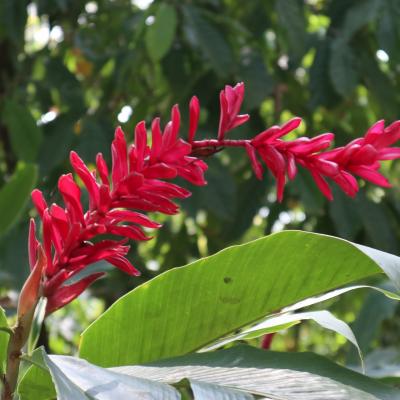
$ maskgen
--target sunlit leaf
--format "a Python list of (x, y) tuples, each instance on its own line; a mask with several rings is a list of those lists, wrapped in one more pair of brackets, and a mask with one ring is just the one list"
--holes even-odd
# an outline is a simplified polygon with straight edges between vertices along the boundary
[[(200, 260), (185, 267), (172, 270), (160, 275), (121, 298), (83, 333), (80, 351), (81, 356), (99, 365), (110, 366), (148, 362), (156, 359), (180, 355), (203, 347), (210, 343), (275, 311), (304, 299), (375, 274), (385, 269), (394, 278), (399, 279), (393, 271), (400, 271), (399, 258), (385, 253), (374, 252), (346, 241), (327, 236), (295, 231), (285, 231), (239, 246), (228, 248), (213, 256)], [(129, 335), (119, 335), (120, 332), (129, 332)]]

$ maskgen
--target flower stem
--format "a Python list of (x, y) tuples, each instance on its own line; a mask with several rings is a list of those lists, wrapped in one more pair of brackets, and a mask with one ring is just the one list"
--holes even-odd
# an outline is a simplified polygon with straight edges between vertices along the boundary
[(22, 353), (22, 350), (24, 338), (23, 328), (18, 325), (12, 329), (13, 333), (11, 334), (8, 346), (7, 357), (7, 369), (6, 373), (3, 378), (3, 386), (4, 384), (1, 400), (13, 400), (13, 394), (15, 390), (17, 382), (20, 363), (20, 357)]
[(17, 386), (19, 370), (21, 360), (22, 350), (28, 338), (34, 313), (34, 309), (22, 318), (18, 320), (17, 324), (11, 329), (7, 352), (7, 365), (6, 372), (2, 378), (3, 387), (1, 396), (1, 400), (12, 400)]
[(214, 139), (205, 139), (207, 140), (193, 141), (191, 144), (193, 149), (194, 148), (219, 147), (246, 147), (246, 143), (250, 143), (250, 140), (232, 140), (228, 139), (224, 140), (224, 139), (220, 140)]

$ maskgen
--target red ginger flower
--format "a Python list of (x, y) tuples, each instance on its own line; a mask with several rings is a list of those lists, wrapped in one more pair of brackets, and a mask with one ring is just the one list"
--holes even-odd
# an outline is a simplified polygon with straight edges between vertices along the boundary
[(354, 198), (359, 188), (355, 175), (380, 186), (389, 187), (390, 185), (386, 178), (376, 171), (380, 168), (380, 160), (386, 160), (400, 158), (400, 148), (393, 148), (387, 147), (397, 141), (400, 137), (400, 121), (397, 121), (385, 129), (383, 121), (379, 121), (368, 130), (364, 137), (355, 140), (343, 147), (327, 151), (322, 151), (331, 146), (334, 137), (333, 133), (325, 133), (311, 139), (304, 137), (285, 142), (280, 138), (297, 127), (302, 119), (294, 118), (281, 127), (275, 126), (257, 135), (246, 147), (257, 177), (262, 178), (262, 167), (257, 157), (257, 152), (277, 180), (277, 197), (281, 202), (286, 178), (292, 179), (296, 176), (298, 164), (309, 170), (322, 193), (329, 199), (333, 199), (332, 193), (326, 178), (333, 180), (348, 195)]
[[(220, 106), (221, 112), (217, 139), (194, 141), (194, 133), (195, 129), (191, 129), (189, 139), (193, 149), (193, 154), (199, 154), (210, 155), (225, 147), (245, 147), (256, 176), (261, 180), (263, 175), (263, 166), (261, 160), (277, 180), (277, 198), (281, 202), (286, 182), (295, 178), (298, 164), (307, 169), (311, 174), (319, 189), (329, 200), (333, 199), (332, 192), (326, 178), (333, 180), (347, 195), (354, 197), (359, 189), (358, 183), (354, 175), (358, 176), (375, 184), (386, 187), (390, 186), (387, 180), (378, 171), (381, 160), (395, 159), (400, 158), (400, 149), (388, 147), (400, 139), (400, 120), (385, 128), (382, 120), (369, 129), (364, 138), (356, 139), (343, 148), (324, 151), (333, 144), (334, 133), (325, 133), (313, 138), (303, 137), (290, 141), (285, 141), (281, 138), (297, 128), (301, 122), (301, 118), (293, 118), (282, 126), (274, 126), (258, 134), (251, 140), (228, 140), (224, 138), (228, 131), (246, 122), (249, 118), (248, 114), (238, 115), (244, 96), (244, 86), (242, 82), (233, 87), (228, 85), (220, 92)], [(196, 116), (195, 121), (191, 126), (197, 127), (198, 113), (191, 110), (191, 116)], [(198, 101), (195, 97), (192, 102), (198, 105)]]
[[(89, 208), (85, 213), (81, 201), (81, 189), (75, 182), (71, 173), (61, 176), (58, 183), (58, 189), (64, 200), (65, 209), (55, 204), (48, 206), (41, 192), (37, 190), (32, 191), (32, 199), (43, 224), (43, 245), (47, 260), (42, 284), (43, 294), (48, 299), (47, 315), (73, 300), (104, 273), (94, 273), (72, 284), (67, 282), (90, 264), (104, 260), (130, 275), (138, 275), (139, 271), (125, 258), (130, 248), (126, 244), (128, 239), (140, 241), (149, 239), (141, 228), (159, 228), (160, 224), (153, 221), (140, 211), (160, 212), (167, 214), (174, 214), (179, 210), (173, 199), (190, 197), (189, 191), (175, 184), (164, 181), (178, 176), (196, 185), (205, 185), (204, 174), (207, 166), (203, 161), (191, 156), (191, 146), (178, 137), (180, 118), (178, 107), (174, 106), (170, 120), (162, 133), (158, 117), (152, 123), (152, 146), (148, 145), (145, 123), (141, 122), (136, 126), (134, 143), (128, 147), (122, 129), (118, 127), (111, 147), (112, 159), (111, 181), (106, 162), (101, 154), (96, 155), (96, 171), (91, 171), (75, 152), (71, 152), (70, 159), (72, 167), (87, 189), (89, 196)], [(29, 239), (29, 257), (31, 268), (35, 265), (39, 243), (35, 234), (35, 222), (31, 220)], [(123, 236), (123, 240), (97, 239), (104, 234)]]
[[(188, 143), (179, 138), (180, 118), (178, 106), (173, 107), (170, 120), (162, 133), (159, 118), (154, 119), (151, 127), (152, 145), (148, 146), (145, 122), (136, 125), (134, 143), (128, 147), (122, 129), (117, 128), (111, 148), (112, 158), (111, 181), (107, 164), (101, 154), (96, 155), (96, 171), (91, 171), (75, 152), (71, 152), (70, 160), (73, 168), (87, 189), (89, 196), (89, 208), (85, 213), (81, 201), (81, 189), (75, 182), (71, 173), (61, 176), (57, 186), (64, 200), (65, 209), (55, 204), (48, 206), (41, 192), (37, 190), (32, 191), (32, 198), (43, 224), (43, 247), (47, 261), (42, 277), (42, 293), (48, 298), (47, 313), (51, 313), (74, 299), (104, 273), (94, 273), (72, 284), (67, 282), (90, 264), (104, 260), (131, 275), (140, 274), (126, 258), (129, 248), (126, 243), (128, 239), (140, 241), (149, 240), (142, 228), (159, 228), (158, 224), (141, 212), (160, 212), (166, 214), (175, 214), (179, 209), (172, 199), (189, 197), (190, 191), (165, 180), (180, 177), (196, 185), (205, 185), (204, 174), (208, 165), (193, 155), (210, 155), (225, 147), (242, 147), (246, 149), (256, 176), (261, 180), (263, 173), (262, 161), (276, 179), (278, 201), (282, 200), (286, 179), (295, 179), (298, 164), (309, 170), (321, 192), (331, 200), (332, 194), (326, 178), (332, 179), (347, 195), (354, 196), (359, 189), (355, 175), (386, 188), (390, 183), (378, 172), (380, 161), (400, 158), (400, 148), (390, 148), (400, 137), (400, 120), (385, 128), (383, 121), (379, 121), (369, 129), (364, 137), (355, 140), (343, 147), (326, 151), (332, 144), (335, 134), (327, 133), (311, 138), (303, 137), (290, 141), (283, 141), (282, 137), (297, 128), (301, 122), (301, 118), (294, 118), (281, 126), (274, 126), (260, 133), (250, 140), (233, 140), (225, 139), (226, 132), (248, 121), (249, 115), (238, 115), (244, 96), (244, 84), (239, 82), (235, 87), (227, 86), (220, 92), (221, 112), (217, 139), (194, 140), (199, 120), (200, 108), (198, 99), (193, 96), (189, 108), (190, 113)], [(39, 244), (35, 234), (35, 224), (32, 219), (29, 236), (29, 257), (31, 268), (35, 265)], [(103, 234), (121, 236), (122, 240), (100, 239)]]

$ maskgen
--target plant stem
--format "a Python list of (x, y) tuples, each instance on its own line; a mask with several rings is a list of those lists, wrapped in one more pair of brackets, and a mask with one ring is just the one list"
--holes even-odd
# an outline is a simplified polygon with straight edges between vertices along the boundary
[(7, 353), (7, 366), (5, 375), (2, 377), (3, 385), (3, 390), (1, 396), (1, 400), (12, 400), (17, 384), (20, 364), (21, 360), (22, 350), (29, 336), (29, 333), (33, 318), (34, 310), (23, 316), (11, 330)]
[(1, 400), (12, 400), (14, 391), (16, 387), (20, 362), (20, 357), (22, 353), (23, 341), (23, 328), (18, 325), (12, 329), (13, 332), (10, 336), (8, 347), (7, 356), (7, 369), (6, 373), (3, 378), (3, 383), (4, 385)]
[(195, 141), (191, 143), (192, 147), (193, 148), (214, 147), (246, 147), (246, 143), (251, 142), (248, 140), (232, 140), (228, 139), (224, 140), (224, 139), (219, 140), (215, 139), (207, 139), (205, 140)]

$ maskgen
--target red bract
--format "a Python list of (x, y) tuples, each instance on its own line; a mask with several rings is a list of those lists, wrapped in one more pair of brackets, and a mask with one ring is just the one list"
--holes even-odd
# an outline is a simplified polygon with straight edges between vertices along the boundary
[[(42, 284), (43, 294), (48, 299), (47, 315), (70, 302), (86, 289), (92, 282), (102, 276), (102, 273), (95, 273), (70, 284), (71, 280), (89, 265), (102, 260), (106, 261), (130, 275), (138, 275), (139, 271), (125, 258), (130, 248), (126, 244), (128, 239), (139, 241), (150, 239), (142, 228), (159, 228), (161, 225), (151, 220), (143, 211), (160, 212), (167, 214), (174, 214), (179, 210), (173, 199), (190, 197), (189, 191), (175, 184), (164, 181), (178, 176), (196, 185), (205, 185), (204, 172), (207, 168), (206, 164), (201, 160), (191, 156), (191, 146), (178, 137), (180, 122), (179, 108), (174, 106), (170, 120), (162, 133), (159, 119), (154, 120), (152, 126), (152, 146), (147, 145), (147, 134), (144, 122), (139, 123), (135, 130), (134, 143), (128, 146), (122, 129), (117, 127), (111, 149), (112, 159), (111, 180), (109, 176), (108, 166), (100, 153), (96, 159), (96, 171), (90, 171), (76, 152), (71, 152), (70, 157), (71, 164), (76, 174), (82, 181), (89, 195), (89, 209), (85, 212), (81, 200), (81, 190), (71, 174), (61, 176), (58, 183), (58, 188), (64, 202), (65, 208), (55, 204), (48, 206), (39, 190), (32, 191), (32, 200), (43, 223), (43, 246), (47, 261)], [(30, 227), (29, 244), (29, 256), (31, 267), (35, 266), (37, 249), (39, 245), (35, 232), (35, 224), (32, 219)], [(101, 239), (104, 234), (113, 235), (124, 238), (120, 240)]]
[[(211, 155), (226, 147), (242, 147), (246, 149), (256, 176), (262, 179), (264, 167), (270, 170), (277, 182), (277, 199), (282, 201), (284, 188), (287, 181), (295, 178), (299, 165), (309, 171), (321, 191), (327, 198), (333, 199), (328, 179), (333, 180), (347, 195), (354, 196), (358, 190), (357, 176), (381, 186), (389, 186), (388, 181), (378, 172), (380, 161), (400, 158), (400, 148), (390, 148), (400, 137), (400, 120), (385, 128), (382, 120), (368, 130), (364, 137), (355, 140), (343, 147), (327, 150), (332, 144), (334, 137), (333, 133), (325, 133), (313, 138), (303, 137), (284, 142), (283, 137), (298, 127), (301, 122), (301, 118), (294, 118), (281, 126), (273, 126), (260, 133), (250, 140), (236, 140), (224, 139), (227, 132), (244, 123), (250, 118), (247, 114), (239, 114), (244, 95), (244, 83), (239, 83), (235, 87), (227, 86), (220, 92), (220, 108), (221, 112), (217, 139), (194, 140), (199, 121), (200, 107), (198, 99), (193, 96), (189, 108), (189, 121), (188, 142), (179, 138), (180, 122), (180, 113), (177, 105), (172, 108), (171, 119), (162, 132), (159, 118), (155, 118), (151, 125), (151, 145), (148, 144), (147, 129), (144, 121), (136, 125), (133, 145), (128, 145), (122, 128), (117, 128), (111, 148), (112, 166), (110, 171), (101, 153), (96, 156), (96, 171), (90, 171), (87, 166), (75, 152), (71, 152), (70, 159), (73, 169), (84, 185), (89, 195), (88, 211), (84, 209), (81, 200), (81, 190), (71, 174), (60, 176), (58, 188), (64, 202), (64, 208), (55, 204), (48, 206), (41, 192), (37, 190), (32, 191), (32, 200), (42, 221), (43, 228), (42, 247), (47, 260), (42, 279), (42, 293), (48, 298), (47, 314), (74, 300), (87, 286), (104, 274), (94, 273), (80, 280), (78, 274), (90, 264), (104, 260), (130, 275), (139, 275), (138, 270), (125, 258), (129, 250), (128, 240), (141, 241), (150, 240), (142, 228), (160, 228), (159, 224), (151, 220), (144, 212), (160, 212), (166, 214), (175, 214), (179, 210), (173, 199), (190, 197), (190, 191), (168, 181), (178, 176), (195, 185), (205, 185), (204, 173), (208, 166), (195, 155)], [(32, 219), (29, 232), (29, 261), (32, 269), (36, 262), (39, 242), (36, 238), (35, 225)], [(120, 239), (104, 239), (105, 234), (120, 237)]]

